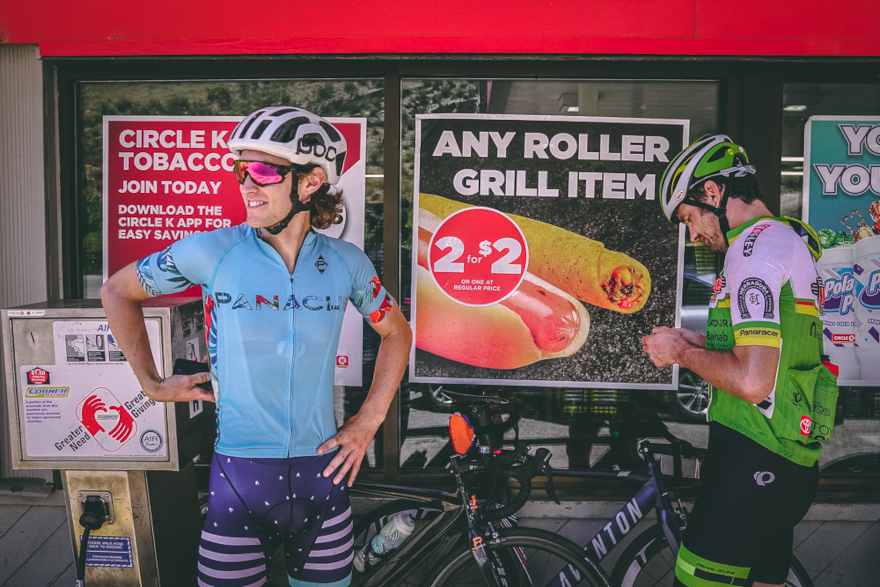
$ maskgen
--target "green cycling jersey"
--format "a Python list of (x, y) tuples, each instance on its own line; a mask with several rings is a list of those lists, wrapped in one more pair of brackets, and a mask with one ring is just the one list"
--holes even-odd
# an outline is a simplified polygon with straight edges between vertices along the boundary
[(773, 389), (768, 397), (758, 404), (752, 404), (716, 388), (711, 388), (709, 418), (742, 433), (759, 444), (799, 465), (812, 466), (822, 451), (821, 441), (830, 436), (837, 393), (836, 379), (822, 363), (822, 282), (816, 261), (819, 253), (806, 245), (800, 234), (813, 230), (793, 219), (759, 217), (727, 233), (729, 245), (721, 276), (716, 280), (708, 317), (706, 344), (708, 350), (729, 351), (735, 346), (757, 345), (774, 347), (780, 349), (780, 358)]

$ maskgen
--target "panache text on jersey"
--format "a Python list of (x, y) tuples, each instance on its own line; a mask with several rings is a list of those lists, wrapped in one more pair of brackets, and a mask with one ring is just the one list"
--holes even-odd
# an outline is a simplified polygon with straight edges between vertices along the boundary
[(250, 298), (244, 294), (235, 295), (225, 292), (213, 292), (213, 299), (217, 306), (232, 304), (230, 309), (259, 310), (265, 308), (277, 311), (297, 310), (301, 308), (312, 311), (345, 311), (348, 300), (343, 296), (331, 296), (309, 295), (299, 299), (293, 294), (288, 295), (282, 306), (281, 301), (286, 297), (277, 295), (271, 296), (256, 295)]

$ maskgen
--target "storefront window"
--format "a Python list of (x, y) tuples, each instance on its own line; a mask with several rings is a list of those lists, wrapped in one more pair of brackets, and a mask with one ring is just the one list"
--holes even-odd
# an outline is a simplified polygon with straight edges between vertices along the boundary
[[(242, 116), (266, 105), (291, 105), (301, 107), (327, 117), (353, 117), (366, 119), (366, 147), (364, 249), (381, 276), (383, 272), (383, 176), (384, 98), (382, 81), (375, 79), (362, 80), (287, 80), (148, 82), (83, 82), (77, 84), (77, 131), (78, 155), (76, 162), (79, 233), (83, 242), (79, 250), (83, 298), (97, 298), (102, 281), (104, 252), (103, 185), (103, 117), (107, 115), (212, 116)], [(358, 411), (366, 395), (373, 375), (379, 339), (372, 329), (364, 326), (363, 386), (336, 387), (335, 410), (338, 425)], [(382, 457), (373, 450), (374, 442), (366, 456), (370, 466), (376, 466)]]
[(803, 190), (804, 132), (807, 121), (811, 116), (828, 115), (843, 115), (864, 116), (880, 114), (880, 85), (863, 83), (784, 83), (783, 90), (782, 166), (781, 191), (781, 214), (800, 218), (802, 214)]
[[(382, 79), (267, 79), (211, 81), (87, 81), (74, 84), (76, 153), (74, 157), (75, 193), (75, 230), (80, 242), (73, 265), (82, 297), (97, 298), (102, 279), (105, 248), (102, 120), (105, 115), (240, 116), (268, 104), (295, 104), (329, 117), (359, 117), (367, 120), (364, 247), (380, 274), (384, 274), (384, 135), (386, 114), (395, 113), (397, 105), (385, 105)], [(445, 429), (451, 407), (441, 394), (444, 389), (476, 394), (491, 393), (509, 399), (509, 416), (521, 438), (551, 450), (555, 468), (626, 467), (636, 465), (635, 438), (659, 435), (662, 427), (698, 445), (706, 445), (707, 384), (696, 375), (682, 370), (677, 390), (613, 388), (450, 384), (403, 382), (398, 406), (399, 436), (386, 450), (405, 473), (437, 469), (445, 464), (449, 449)], [(409, 78), (402, 79), (399, 108), (401, 157), (399, 302), (406, 315), (410, 310), (416, 116), (420, 114), (483, 114), (539, 116), (572, 116), (689, 120), (689, 139), (725, 131), (724, 83), (720, 80)], [(804, 126), (811, 115), (880, 115), (880, 85), (861, 83), (798, 83), (784, 83), (781, 213), (798, 217), (803, 215)], [(875, 450), (880, 401), (876, 386), (844, 386), (838, 406), (838, 426), (821, 462), (825, 475), (853, 476), (880, 472), (880, 452)], [(703, 331), (718, 258), (701, 245), (685, 242), (681, 319), (682, 326)], [(335, 408), (339, 424), (359, 410), (372, 379), (379, 340), (368, 326), (364, 330), (363, 385), (336, 387)], [(383, 468), (382, 433), (366, 455), (369, 466)], [(513, 426), (504, 437), (513, 438)]]
[[(800, 218), (804, 216), (805, 166), (805, 129), (810, 118), (816, 116), (867, 117), (880, 115), (880, 85), (865, 83), (817, 83), (787, 83), (783, 84), (782, 177), (781, 209), (783, 214)], [(841, 385), (833, 437), (825, 444), (820, 463), (823, 476), (827, 477), (880, 476), (880, 451), (877, 446), (880, 435), (880, 388), (874, 385)], [(849, 205), (844, 203), (830, 221), (810, 210), (808, 220), (817, 226), (830, 223), (829, 230), (854, 238), (878, 233), (873, 228), (875, 222), (863, 200), (841, 196), (849, 199)], [(876, 119), (863, 122), (872, 125), (878, 124)], [(814, 157), (821, 146), (813, 145)], [(869, 230), (860, 232), (862, 226)]]
[[(580, 388), (455, 385), (404, 382), (400, 404), (400, 466), (404, 471), (442, 467), (451, 451), (445, 438), (445, 427), (451, 407), (441, 394), (443, 388), (473, 394), (492, 393), (509, 399), (510, 422), (516, 421), (520, 439), (528, 439), (534, 447), (545, 446), (552, 452), (554, 468), (627, 467), (636, 465), (635, 438), (654, 435), (664, 426), (698, 444), (705, 444), (705, 383), (691, 374), (682, 373), (680, 390), (584, 389)], [(408, 309), (411, 288), (415, 131), (415, 115), (440, 113), (577, 116), (636, 118), (689, 119), (691, 138), (720, 131), (719, 81), (572, 80), (408, 79), (402, 83), (401, 102), (402, 170), (401, 215), (402, 229), (401, 274), (404, 308)], [(706, 304), (712, 281), (713, 258), (706, 250), (686, 247), (684, 323), (695, 329), (705, 328)], [(511, 439), (516, 432), (510, 429), (504, 438)]]

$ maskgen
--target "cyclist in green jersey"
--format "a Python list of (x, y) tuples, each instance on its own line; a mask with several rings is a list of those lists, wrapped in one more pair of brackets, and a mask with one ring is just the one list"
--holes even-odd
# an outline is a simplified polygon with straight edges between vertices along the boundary
[(676, 564), (676, 584), (690, 587), (726, 584), (783, 585), (792, 554), (793, 529), (808, 511), (817, 490), (820, 443), (830, 435), (837, 389), (835, 376), (822, 363), (821, 321), (822, 283), (816, 261), (821, 253), (813, 229), (794, 219), (773, 217), (765, 203), (745, 150), (723, 135), (701, 137), (673, 159), (662, 178), (659, 196), (665, 214), (672, 223), (685, 222), (693, 242), (701, 241), (715, 253), (725, 253), (724, 268), (714, 286), (706, 335), (683, 329), (657, 327), (642, 340), (643, 347), (657, 367), (679, 364), (710, 382), (709, 449), (702, 476), (702, 491), (695, 505)]

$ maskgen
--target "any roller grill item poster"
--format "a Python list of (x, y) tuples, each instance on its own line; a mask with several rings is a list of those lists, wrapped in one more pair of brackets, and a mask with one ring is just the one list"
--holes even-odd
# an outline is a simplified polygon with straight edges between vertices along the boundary
[(677, 373), (671, 368), (657, 369), (642, 350), (640, 338), (656, 325), (675, 326), (681, 297), (683, 244), (681, 231), (666, 220), (656, 196), (667, 163), (686, 146), (689, 129), (687, 120), (449, 114), (417, 116), (412, 265), (412, 321), (416, 338), (410, 362), (410, 379), (415, 382), (494, 383), (513, 385), (650, 388), (672, 389)]

